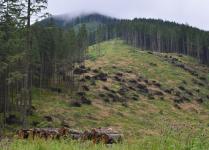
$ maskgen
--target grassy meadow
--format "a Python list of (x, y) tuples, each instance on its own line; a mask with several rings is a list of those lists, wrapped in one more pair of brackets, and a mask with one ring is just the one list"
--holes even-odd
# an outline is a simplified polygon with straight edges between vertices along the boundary
[[(194, 100), (188, 103), (184, 103), (180, 105), (181, 109), (174, 107), (174, 103), (171, 96), (165, 94), (163, 99), (156, 98), (152, 100), (143, 95), (139, 95), (136, 101), (127, 99), (128, 107), (124, 107), (121, 103), (107, 103), (101, 100), (98, 94), (105, 91), (101, 87), (106, 86), (114, 90), (120, 89), (120, 84), (109, 78), (107, 82), (97, 81), (94, 87), (88, 82), (84, 83), (90, 86), (90, 90), (86, 93), (88, 97), (92, 102), (92, 105), (82, 105), (82, 107), (74, 107), (70, 106), (70, 101), (74, 98), (69, 94), (57, 94), (50, 91), (34, 89), (33, 94), (34, 100), (33, 104), (36, 109), (35, 113), (29, 118), (29, 123), (33, 125), (34, 121), (38, 122), (37, 127), (59, 127), (63, 122), (72, 128), (82, 130), (100, 127), (110, 127), (119, 131), (124, 134), (124, 142), (120, 144), (108, 145), (95, 145), (91, 142), (64, 140), (47, 141), (41, 140), (32, 141), (12, 140), (12, 142), (2, 141), (0, 149), (5, 150), (209, 150), (209, 103), (207, 99), (201, 105)], [(131, 47), (118, 40), (113, 40), (99, 44), (100, 52), (96, 51), (94, 46), (89, 47), (88, 54), (90, 59), (85, 62), (86, 66), (95, 69), (101, 68), (105, 72), (111, 77), (118, 72), (126, 72), (131, 71), (130, 76), (126, 76), (127, 79), (140, 75), (150, 80), (155, 80), (161, 83), (163, 88), (175, 88), (183, 85), (183, 81), (187, 83), (185, 87), (194, 93), (195, 96), (204, 96), (209, 94), (209, 86), (200, 86), (193, 83), (194, 76), (182, 69), (173, 65), (157, 55)], [(184, 63), (191, 64), (197, 68), (198, 73), (205, 77), (209, 80), (209, 69), (204, 66), (199, 64), (195, 59), (185, 56), (179, 56), (175, 54), (161, 54), (164, 55), (170, 55), (179, 59)], [(52, 115), (53, 121), (49, 122), (44, 120), (43, 116)], [(197, 89), (201, 91), (198, 93), (193, 92)], [(16, 129), (16, 126), (11, 126), (10, 129)], [(129, 94), (134, 94), (130, 92)]]

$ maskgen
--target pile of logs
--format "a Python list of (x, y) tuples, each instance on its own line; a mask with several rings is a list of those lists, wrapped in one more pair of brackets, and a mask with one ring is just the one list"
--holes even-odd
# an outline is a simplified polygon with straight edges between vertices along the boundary
[(54, 139), (67, 138), (75, 140), (79, 140), (83, 141), (90, 140), (94, 142), (92, 143), (98, 144), (96, 143), (110, 144), (122, 142), (123, 137), (124, 136), (116, 131), (115, 131), (110, 128), (96, 128), (89, 130), (83, 132), (67, 128), (36, 128), (32, 129), (22, 129), (17, 132), (17, 134), (18, 138), (23, 139), (27, 139), (31, 138), (33, 139), (38, 138), (42, 138), (46, 140), (49, 139)]
[(117, 131), (114, 131), (110, 128), (99, 128), (97, 129), (93, 129), (89, 131), (85, 131), (82, 135), (82, 140), (93, 140), (93, 143), (97, 144), (98, 143), (110, 144), (122, 142), (123, 135), (118, 133)]

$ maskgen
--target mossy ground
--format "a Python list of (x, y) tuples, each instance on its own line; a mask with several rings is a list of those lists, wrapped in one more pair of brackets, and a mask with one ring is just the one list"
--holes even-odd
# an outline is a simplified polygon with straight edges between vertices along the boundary
[[(209, 145), (209, 100), (205, 99), (204, 103), (200, 104), (191, 99), (191, 102), (182, 104), (182, 109), (175, 108), (173, 102), (166, 94), (164, 100), (158, 99), (151, 100), (143, 95), (139, 96), (137, 101), (128, 100), (128, 107), (124, 107), (121, 103), (107, 103), (101, 100), (98, 95), (103, 85), (110, 87), (117, 90), (121, 87), (118, 83), (111, 80), (107, 82), (97, 81), (95, 86), (87, 92), (88, 98), (92, 100), (92, 105), (84, 105), (78, 108), (70, 106), (71, 96), (63, 94), (59, 95), (50, 91), (34, 89), (34, 100), (33, 104), (37, 110), (34, 115), (30, 117), (29, 122), (38, 121), (37, 127), (59, 127), (63, 122), (67, 123), (70, 127), (83, 130), (95, 127), (111, 127), (118, 130), (124, 134), (125, 141), (124, 144), (115, 145), (111, 148), (101, 145), (94, 146), (88, 143), (84, 144), (71, 141), (68, 142), (64, 141), (46, 141), (31, 142), (19, 141), (12, 144), (11, 149), (48, 149), (52, 150), (63, 149), (83, 149), (83, 145), (87, 149), (175, 149), (208, 149)], [(112, 40), (100, 44), (100, 54), (91, 46), (88, 51), (90, 58), (85, 64), (92, 69), (96, 69), (100, 68), (110, 76), (118, 72), (123, 72), (132, 71), (133, 74), (142, 76), (150, 80), (155, 80), (161, 83), (164, 88), (175, 88), (182, 85), (186, 81), (185, 87), (191, 90), (200, 89), (200, 92), (194, 94), (205, 97), (209, 92), (209, 86), (200, 86), (193, 83), (192, 80), (194, 76), (182, 69), (173, 65), (157, 55), (131, 47), (118, 40)], [(170, 55), (179, 59), (183, 62), (188, 64), (192, 64), (200, 74), (209, 80), (209, 69), (202, 65), (192, 58), (185, 56), (181, 56), (174, 54), (161, 54), (164, 55)], [(53, 118), (52, 122), (45, 121), (42, 116), (49, 116)]]

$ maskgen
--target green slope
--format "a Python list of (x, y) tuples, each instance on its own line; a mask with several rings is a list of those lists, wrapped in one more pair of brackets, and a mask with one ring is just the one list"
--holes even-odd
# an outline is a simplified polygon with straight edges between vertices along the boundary
[[(163, 54), (147, 52), (131, 47), (118, 40), (111, 40), (89, 48), (88, 53), (90, 59), (86, 61), (86, 66), (91, 68), (91, 70), (99, 70), (108, 74), (108, 81), (103, 81), (95, 80), (96, 84), (92, 84), (92, 82), (88, 80), (82, 83), (90, 88), (86, 93), (88, 99), (92, 101), (92, 105), (82, 105), (82, 107), (73, 107), (69, 104), (74, 99), (69, 95), (62, 94), (60, 95), (47, 91), (42, 91), (40, 96), (40, 90), (34, 90), (34, 104), (36, 111), (30, 119), (30, 123), (38, 122), (37, 127), (60, 127), (60, 125), (66, 124), (73, 128), (82, 130), (94, 127), (111, 127), (118, 130), (124, 134), (125, 141), (125, 145), (114, 146), (114, 149), (199, 149), (207, 149), (209, 145), (209, 100), (207, 96), (209, 95), (209, 68), (200, 64), (192, 58), (185, 56), (173, 54)], [(41, 145), (47, 149), (58, 147), (63, 146), (63, 149), (70, 149), (69, 147), (81, 150), (84, 145), (72, 142), (55, 142), (48, 143), (40, 141), (37, 143), (27, 143), (25, 147)], [(141, 85), (145, 85), (151, 92), (148, 93), (130, 89), (124, 93), (120, 94), (117, 93), (123, 86), (128, 87), (132, 86), (135, 87), (135, 83), (129, 83), (136, 80)], [(199, 75), (195, 76), (186, 70), (169, 61), (174, 58), (183, 64), (194, 69)], [(106, 89), (114, 91), (120, 100), (114, 102)], [(106, 149), (107, 147), (100, 146), (96, 147), (87, 143), (86, 144), (89, 149)], [(114, 79), (117, 73), (123, 73), (123, 82)], [(50, 122), (46, 121), (42, 116), (50, 116), (54, 119)], [(95, 75), (94, 71), (90, 71), (82, 76), (91, 76)], [(174, 101), (180, 98), (176, 93), (180, 93), (180, 97), (187, 100), (181, 102)], [(174, 89), (173, 93), (164, 92), (169, 89)], [(15, 143), (21, 148), (23, 143)], [(152, 84), (157, 82), (159, 85)], [(49, 143), (52, 145), (48, 147)], [(163, 95), (159, 94), (160, 91)], [(99, 47), (100, 53), (98, 51)]]

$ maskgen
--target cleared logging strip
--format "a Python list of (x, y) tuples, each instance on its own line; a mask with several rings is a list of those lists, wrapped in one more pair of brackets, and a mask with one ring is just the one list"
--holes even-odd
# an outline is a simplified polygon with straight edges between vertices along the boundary
[(90, 140), (94, 142), (92, 143), (98, 144), (96, 143), (110, 144), (122, 142), (123, 136), (123, 134), (117, 133), (119, 132), (113, 130), (110, 128), (101, 128), (93, 129), (82, 132), (80, 131), (67, 128), (36, 128), (32, 129), (22, 129), (17, 132), (17, 134), (18, 138), (23, 139), (27, 139), (31, 138), (33, 139), (38, 138), (42, 138), (46, 140), (48, 139), (52, 139), (69, 138), (75, 140), (83, 140), (81, 141)]

